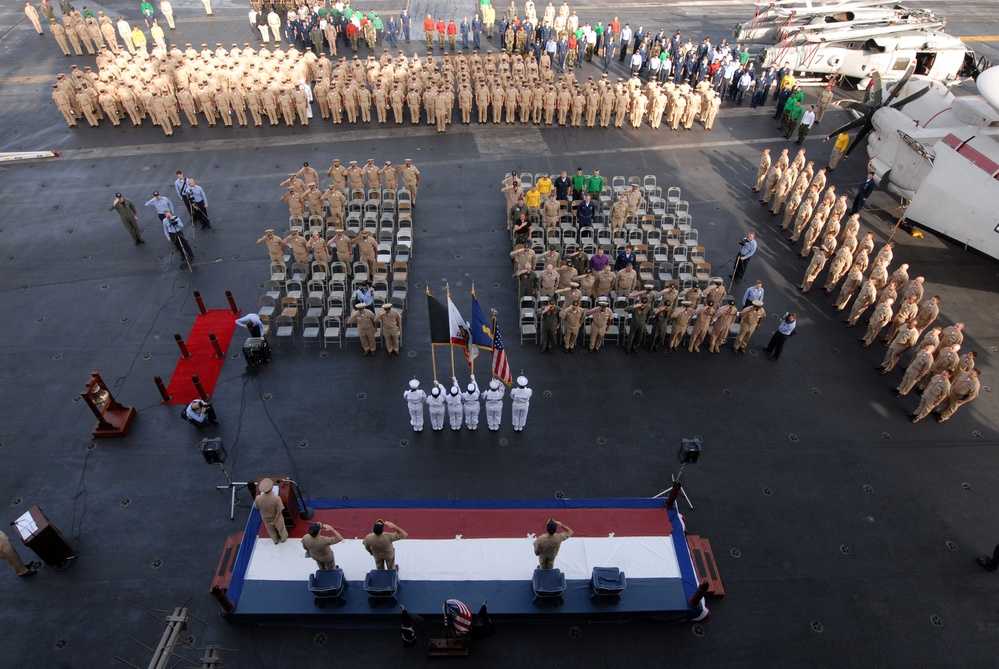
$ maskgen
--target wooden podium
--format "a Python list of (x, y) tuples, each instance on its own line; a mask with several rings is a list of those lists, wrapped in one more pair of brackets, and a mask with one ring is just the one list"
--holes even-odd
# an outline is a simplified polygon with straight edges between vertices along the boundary
[(60, 570), (64, 569), (72, 564), (71, 560), (76, 557), (76, 554), (58, 530), (48, 519), (37, 505), (33, 505), (29, 510), (17, 519), (14, 523), (24, 545), (30, 549), (48, 565)]
[(103, 380), (97, 372), (93, 372), (81, 396), (97, 418), (98, 421), (91, 434), (96, 438), (118, 438), (126, 436), (136, 413), (135, 407), (128, 407), (119, 403), (110, 392)]

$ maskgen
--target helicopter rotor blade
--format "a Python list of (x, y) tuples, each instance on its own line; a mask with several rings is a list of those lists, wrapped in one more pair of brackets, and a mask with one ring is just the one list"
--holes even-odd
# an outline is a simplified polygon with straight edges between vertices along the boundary
[(888, 97), (884, 102), (885, 106), (889, 104), (899, 95), (911, 76), (915, 70), (915, 63), (910, 63), (903, 76), (893, 87)]

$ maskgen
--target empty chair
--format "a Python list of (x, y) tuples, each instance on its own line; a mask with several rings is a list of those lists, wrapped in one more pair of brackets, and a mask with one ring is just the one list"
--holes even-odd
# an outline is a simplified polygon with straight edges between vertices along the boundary
[(597, 598), (609, 602), (615, 602), (620, 601), (621, 593), (626, 589), (627, 585), (625, 574), (616, 567), (593, 567), (590, 584), (594, 594)]
[(286, 297), (293, 298), (300, 304), (302, 304), (304, 300), (303, 282), (299, 280), (290, 280), (286, 282), (285, 289), (285, 293)]
[(521, 182), (522, 188), (525, 192), (530, 189), (534, 182), (534, 175), (530, 173), (523, 173), (518, 176)]
[(264, 290), (266, 295), (271, 297), (273, 300), (277, 301), (282, 295), (283, 290), (282, 283), (279, 281), (271, 279), (264, 282)]
[(619, 228), (611, 231), (611, 242), (614, 247), (620, 248), (628, 244), (627, 231)]
[(280, 314), (275, 318), (275, 334), (279, 343), (284, 339), (291, 339), (294, 346), (295, 323), (291, 316)]
[(317, 279), (310, 279), (307, 284), (308, 289), (307, 294), (309, 297), (314, 296), (319, 296), (320, 302), (325, 299), (326, 289), (326, 284), (324, 281)]
[(639, 278), (643, 283), (653, 281), (655, 280), (655, 267), (653, 263), (648, 261), (640, 262), (638, 270)]
[(341, 319), (334, 317), (328, 316), (324, 319), (323, 336), (323, 343), (324, 347), (333, 342), (337, 343), (342, 348), (343, 343)]
[(344, 316), (345, 308), (345, 298), (340, 295), (332, 294), (326, 299), (326, 307), (327, 309), (326, 316), (339, 319)]
[(689, 214), (681, 213), (677, 214), (677, 218), (676, 227), (682, 231), (688, 231), (692, 229), (692, 220)]
[(676, 262), (684, 262), (688, 260), (688, 248), (684, 245), (679, 245), (674, 248), (673, 255), (673, 260)]
[(304, 282), (308, 280), (309, 274), (309, 269), (307, 263), (295, 261), (297, 262), (292, 263), (290, 278), (295, 281)]
[(700, 262), (695, 265), (695, 279), (701, 284), (705, 284), (711, 279), (711, 264), (704, 262)]
[(677, 278), (686, 285), (686, 282), (693, 282), (694, 265), (689, 262), (680, 262), (677, 266)]
[(299, 314), (299, 304), (297, 299), (293, 297), (288, 296), (281, 298), (279, 315), (284, 315), (289, 317), (296, 321), (297, 321)]
[(325, 305), (324, 296), (310, 295), (306, 300), (306, 317), (312, 316), (318, 318), (323, 316), (323, 310)]
[(278, 281), (283, 283), (287, 278), (287, 266), (283, 263), (273, 262), (270, 264), (271, 280)]
[(688, 246), (697, 246), (699, 234), (697, 230), (693, 229), (688, 229), (683, 232), (683, 243)]
[(390, 261), (383, 261), (379, 259), (373, 265), (371, 279), (373, 281), (383, 281), (387, 282), (389, 277), (388, 262)]
[(397, 206), (401, 206), (404, 202), (408, 203), (411, 208), (412, 201), (412, 194), (408, 189), (404, 188), (399, 188), (396, 193)]
[(646, 191), (657, 186), (657, 178), (655, 174), (644, 175), (642, 182), (642, 188)]
[(328, 277), (328, 265), (325, 261), (319, 260), (313, 260), (311, 264), (311, 278), (325, 283)]
[(646, 243), (651, 249), (663, 243), (663, 232), (657, 228), (654, 228), (646, 231)]
[(681, 195), (681, 191), (679, 187), (669, 187), (667, 190), (667, 194), (666, 199), (668, 204), (673, 205), (680, 201)]
[(632, 245), (644, 243), (644, 234), (643, 230), (635, 228), (627, 231), (627, 237), (628, 243)]
[(408, 281), (408, 263), (404, 262), (397, 262), (392, 263), (392, 280), (395, 281), (399, 280), (404, 281)]
[(318, 316), (305, 316), (303, 319), (303, 326), (302, 335), (303, 343), (308, 343), (311, 339), (317, 342), (321, 341), (320, 337), (321, 333), (320, 320)]
[(702, 246), (693, 246), (690, 250), (690, 261), (696, 264), (706, 262), (705, 254), (706, 254), (705, 248)]
[(380, 227), (377, 234), (377, 241), (379, 245), (383, 244), (387, 244), (391, 245), (395, 238), (395, 230), (391, 227)]
[(560, 569), (544, 569), (536, 568), (532, 580), (532, 588), (535, 594), (536, 600), (561, 600), (562, 595), (566, 587), (566, 580), (564, 575)]
[(392, 284), (392, 290), (389, 300), (395, 305), (402, 310), (405, 310), (407, 305), (408, 289), (408, 281), (401, 279), (393, 279)]
[(398, 243), (396, 246), (394, 258), (394, 262), (404, 262), (408, 263), (411, 257), (411, 248), (409, 244), (403, 243)]
[(667, 202), (661, 197), (656, 196), (648, 198), (648, 205), (653, 214), (659, 219), (667, 213)]
[(657, 278), (662, 282), (667, 282), (673, 279), (674, 267), (674, 263), (667, 261), (658, 263), (657, 268)]
[(300, 215), (293, 215), (289, 217), (289, 230), (293, 230), (298, 229), (300, 232), (303, 231), (305, 226), (304, 217)]
[(375, 599), (390, 599), (394, 597), (398, 588), (398, 571), (394, 569), (376, 569), (368, 572), (364, 582), (364, 588), (370, 598)]
[(669, 246), (662, 244), (660, 244), (653, 247), (652, 254), (652, 262), (659, 263), (667, 261), (671, 259), (670, 250), (671, 250)]
[(258, 298), (258, 308), (257, 312), (259, 316), (269, 318), (274, 316), (276, 311), (276, 301), (274, 297), (265, 293)]
[(611, 187), (612, 191), (616, 194), (620, 194), (624, 190), (626, 186), (626, 182), (625, 177), (621, 176), (613, 176), (611, 180)]
[(380, 210), (380, 200), (372, 200), (371, 196), (377, 194), (372, 193), (365, 202), (363, 206), (362, 211), (366, 217), (369, 215), (375, 216), (376, 220)]
[(331, 284), (334, 282), (341, 282), (345, 284), (347, 280), (347, 267), (345, 263), (338, 261), (334, 261), (330, 266), (330, 271), (329, 280)]
[(636, 262), (640, 263), (648, 261), (648, 248), (646, 244), (642, 243), (633, 244), (633, 251), (636, 257)]
[(319, 570), (309, 576), (309, 591), (314, 595), (314, 606), (321, 607), (325, 601), (334, 601), (341, 597), (346, 585), (342, 569), (337, 567), (331, 570)]

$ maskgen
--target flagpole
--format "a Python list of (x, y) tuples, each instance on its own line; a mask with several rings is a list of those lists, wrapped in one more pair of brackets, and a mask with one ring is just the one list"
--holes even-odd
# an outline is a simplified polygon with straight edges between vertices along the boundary
[[(456, 378), (455, 370), (454, 357), (454, 347), (453, 343), (449, 346), (451, 358), (451, 364), (452, 378)], [(450, 305), (450, 294), (449, 283), (446, 283), (446, 296)], [(449, 310), (449, 318), (450, 316), (450, 308)]]
[[(495, 336), (497, 324), (496, 311), (495, 309), (491, 309), (492, 315), (491, 348), (491, 363), (494, 361), (495, 353)], [(491, 364), (491, 371), (492, 373), (491, 378), (495, 378), (497, 376), (495, 372), (495, 366)]]
[[(437, 381), (436, 364), (435, 350), (435, 346), (433, 341), (433, 337), (430, 338), (432, 339), (431, 344), (432, 361), (433, 369), (433, 377), (435, 382)], [(428, 286), (425, 290), (427, 296), (432, 297)], [(425, 285), (429, 286), (429, 281), (427, 281)]]
[[(471, 340), (469, 343), (469, 352), (468, 350), (469, 357), (470, 375), (474, 377), (474, 361), (477, 356), (476, 355), (472, 355), (475, 344)], [(472, 281), (471, 286), (471, 293), (474, 301), (475, 297), (474, 281)], [(475, 316), (473, 312), (472, 317), (472, 328), (474, 329)]]

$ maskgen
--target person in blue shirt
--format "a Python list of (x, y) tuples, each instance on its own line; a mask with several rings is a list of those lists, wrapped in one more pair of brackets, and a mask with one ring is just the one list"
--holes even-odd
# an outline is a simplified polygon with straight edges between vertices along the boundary
[(371, 281), (365, 281), (355, 290), (355, 297), (358, 303), (363, 303), (365, 308), (374, 313), (373, 301), (374, 297), (374, 293)]
[(459, 31), (461, 38), (462, 49), (467, 49), (469, 46), (469, 38), (471, 31), (471, 26), (466, 15), (459, 26)]
[(740, 250), (736, 259), (735, 268), (732, 278), (735, 283), (740, 282), (745, 274), (745, 271), (752, 257), (757, 251), (758, 245), (755, 239), (755, 231), (750, 231), (744, 239), (740, 243)]
[(200, 223), (202, 229), (212, 229), (211, 221), (208, 215), (207, 197), (205, 192), (202, 187), (196, 184), (194, 178), (189, 178), (184, 193), (188, 201), (192, 218), (192, 223), (196, 222)]
[(591, 194), (587, 193), (577, 206), (577, 224), (578, 228), (588, 227), (592, 227), (593, 221), (596, 211), (596, 206), (592, 201)]
[(158, 191), (154, 191), (152, 198), (145, 203), (145, 206), (150, 206), (154, 208), (160, 220), (162, 221), (167, 213), (171, 213), (174, 211), (174, 207), (172, 203), (168, 198), (161, 196)]
[(615, 272), (619, 271), (630, 265), (634, 268), (637, 268), (637, 257), (631, 245), (626, 245), (624, 249), (617, 254), (613, 268)]
[(788, 338), (796, 335), (796, 313), (786, 313), (782, 318), (778, 327), (772, 336), (767, 346), (764, 350), (768, 353), (770, 361), (777, 361), (781, 355), (784, 345)]
[(874, 178), (875, 172), (869, 171), (866, 179), (860, 186), (857, 194), (855, 197), (851, 211), (851, 215), (860, 212), (867, 200), (873, 192), (875, 185)]
[(747, 289), (744, 296), (744, 307), (748, 307), (755, 301), (764, 301), (764, 289), (761, 280), (757, 280), (754, 285)]

